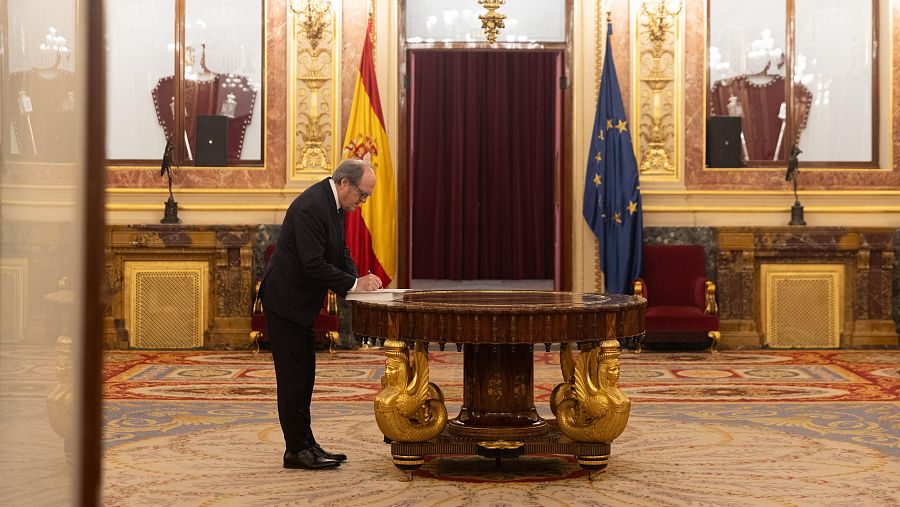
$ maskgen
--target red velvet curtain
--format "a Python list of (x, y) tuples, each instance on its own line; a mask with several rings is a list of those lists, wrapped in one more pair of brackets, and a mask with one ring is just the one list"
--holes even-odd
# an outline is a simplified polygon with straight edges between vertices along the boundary
[(410, 88), (409, 98), (410, 130), (408, 152), (411, 204), (413, 278), (462, 280), (495, 279), (552, 279), (554, 275), (554, 177), (561, 137), (561, 105), (559, 85), (562, 68), (561, 52), (465, 51), (418, 50), (409, 52)]

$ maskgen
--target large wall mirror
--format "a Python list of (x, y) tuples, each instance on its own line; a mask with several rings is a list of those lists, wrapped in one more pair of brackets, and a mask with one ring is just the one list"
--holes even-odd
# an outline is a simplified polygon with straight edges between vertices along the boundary
[(263, 157), (263, 103), (265, 20), (263, 0), (186, 0), (180, 1), (104, 0), (106, 17), (108, 106), (107, 111), (107, 157), (118, 164), (157, 165), (168, 138), (174, 142), (176, 162), (183, 165), (211, 165), (201, 161), (202, 145), (224, 140), (223, 156), (211, 158), (228, 161), (214, 165), (260, 165)]
[(53, 0), (45, 3), (44, 9), (35, 9), (27, 0), (9, 0), (1, 4), (4, 17), (3, 60), (1, 72), (8, 85), (4, 90), (3, 102), (13, 106), (2, 111), (2, 136), (3, 154), (16, 161), (55, 162), (73, 162), (75, 157), (75, 129), (77, 38), (75, 22), (75, 3), (64, 0)]
[(752, 3), (741, 0), (708, 0), (707, 161), (707, 167), (751, 167), (784, 166), (795, 145), (803, 152), (799, 157), (806, 165), (853, 167), (877, 167), (879, 138), (878, 21), (879, 11), (889, 15), (887, 9), (879, 9), (879, 0), (758, 0)]

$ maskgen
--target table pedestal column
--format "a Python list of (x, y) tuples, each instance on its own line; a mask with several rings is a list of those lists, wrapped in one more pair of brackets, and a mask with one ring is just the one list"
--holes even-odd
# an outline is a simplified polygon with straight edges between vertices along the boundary
[(448, 422), (450, 433), (457, 436), (493, 439), (531, 437), (545, 435), (548, 430), (547, 422), (541, 418), (534, 407), (533, 396), (533, 344), (500, 344), (494, 345), (464, 344), (464, 382), (463, 405), (458, 416)]

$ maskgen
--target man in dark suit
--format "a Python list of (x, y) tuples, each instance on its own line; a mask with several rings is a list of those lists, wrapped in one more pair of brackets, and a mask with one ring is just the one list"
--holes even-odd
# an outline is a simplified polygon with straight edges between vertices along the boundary
[(283, 461), (284, 468), (320, 469), (336, 467), (347, 458), (344, 454), (325, 451), (316, 441), (311, 430), (310, 406), (315, 377), (315, 353), (313, 324), (329, 289), (343, 297), (350, 291), (372, 291), (381, 288), (381, 280), (375, 275), (359, 276), (344, 240), (344, 213), (353, 211), (372, 194), (376, 181), (374, 172), (369, 162), (351, 158), (340, 163), (333, 175), (311, 186), (295, 199), (287, 210), (274, 254), (262, 277), (261, 296), (269, 333), (276, 374), (278, 413), (286, 445)]

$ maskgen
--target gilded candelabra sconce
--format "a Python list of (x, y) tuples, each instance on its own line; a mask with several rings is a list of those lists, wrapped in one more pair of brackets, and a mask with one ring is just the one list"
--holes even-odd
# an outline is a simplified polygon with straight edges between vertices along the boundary
[(316, 49), (322, 38), (323, 33), (330, 20), (330, 0), (290, 0), (289, 5), (290, 9), (300, 17), (300, 26), (308, 39), (312, 48)]
[(505, 28), (504, 20), (507, 16), (496, 11), (505, 3), (505, 0), (478, 0), (479, 5), (483, 5), (487, 9), (487, 13), (479, 15), (486, 38), (490, 44), (495, 43), (500, 31)]
[(331, 172), (334, 142), (332, 125), (336, 108), (335, 77), (338, 71), (334, 58), (335, 30), (334, 20), (336, 15), (330, 0), (291, 0), (287, 4), (295, 16), (293, 25), (293, 55), (291, 83), (292, 115), (290, 119), (294, 127), (294, 142), (289, 181), (306, 182), (318, 179), (321, 175)]
[(681, 2), (658, 0), (654, 2), (643, 2), (638, 17), (638, 92), (638, 113), (634, 116), (640, 119), (640, 137), (642, 146), (639, 155), (641, 175), (659, 176), (663, 179), (678, 178), (677, 164), (677, 126), (680, 121), (681, 106), (676, 96), (681, 88), (680, 66), (681, 58), (680, 52), (676, 50), (678, 16), (683, 8)]

